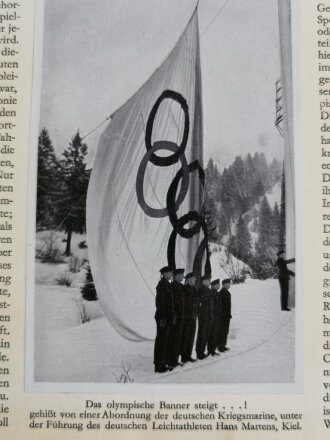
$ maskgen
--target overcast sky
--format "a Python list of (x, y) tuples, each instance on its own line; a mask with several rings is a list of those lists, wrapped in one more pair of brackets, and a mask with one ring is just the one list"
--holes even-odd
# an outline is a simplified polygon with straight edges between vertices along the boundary
[[(196, 5), (196, 0), (45, 0), (45, 18), (41, 118), (40, 125), (48, 129), (57, 151), (61, 152), (78, 128), (83, 136), (112, 113), (140, 87), (171, 50), (185, 27)], [(230, 0), (204, 35), (204, 31), (224, 4), (226, 0), (199, 0), (199, 23), (201, 38), (201, 51), (204, 123), (204, 157), (206, 162), (211, 155), (222, 168), (230, 164), (236, 155), (264, 151), (268, 159), (275, 157), (281, 159), (283, 155), (282, 141), (274, 125), (275, 113), (275, 81), (280, 77), (277, 5), (277, 0)], [(94, 151), (102, 128), (93, 135), (88, 137), (86, 141), (90, 150)]]

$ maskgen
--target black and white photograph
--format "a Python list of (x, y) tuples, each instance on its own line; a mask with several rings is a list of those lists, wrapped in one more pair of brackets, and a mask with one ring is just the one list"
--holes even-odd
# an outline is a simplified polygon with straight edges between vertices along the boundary
[(302, 275), (295, 271), (296, 226), (293, 87), (290, 0), (55, 0), (44, 0), (38, 139), (35, 146), (35, 241), (31, 256), (34, 261), (33, 312), (27, 317), (33, 327), (33, 383), (186, 384), (293, 384), (296, 376), (296, 319), (296, 308), (301, 299), (294, 279)]

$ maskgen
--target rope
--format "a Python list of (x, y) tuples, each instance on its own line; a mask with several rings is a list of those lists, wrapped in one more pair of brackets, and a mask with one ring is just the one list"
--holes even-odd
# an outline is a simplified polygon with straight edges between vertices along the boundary
[(220, 14), (230, 1), (231, 0), (226, 0), (224, 4), (222, 6), (218, 11), (214, 17), (210, 22), (202, 33), (200, 37), (200, 41), (206, 33), (214, 23)]
[(85, 139), (95, 131), (107, 121), (111, 119), (111, 116), (109, 116), (106, 118), (101, 122), (94, 128), (90, 130), (87, 134), (82, 137), (81, 140), (84, 140)]

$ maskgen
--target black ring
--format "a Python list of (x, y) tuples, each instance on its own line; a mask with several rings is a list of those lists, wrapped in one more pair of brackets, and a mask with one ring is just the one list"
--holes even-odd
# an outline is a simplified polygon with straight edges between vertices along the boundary
[[(180, 236), (187, 239), (190, 238), (199, 233), (203, 223), (203, 217), (196, 211), (189, 211), (188, 213), (179, 218), (173, 227), (178, 232)], [(184, 228), (184, 225), (188, 223), (190, 221), (195, 221), (196, 223), (192, 226), (189, 228)]]
[(207, 227), (205, 222), (204, 220), (202, 227), (204, 233), (204, 237), (199, 246), (196, 252), (193, 264), (193, 271), (197, 276), (198, 280), (201, 277), (202, 273), (202, 267), (203, 257), (206, 250), (206, 259), (204, 267), (204, 274), (207, 275), (211, 275), (210, 252), (208, 246), (208, 234)]
[[(170, 186), (167, 195), (166, 203), (169, 217), (172, 225), (175, 230), (184, 238), (190, 238), (197, 234), (200, 230), (202, 226), (203, 220), (203, 216), (196, 211), (191, 211), (184, 215), (178, 219), (176, 206), (175, 202), (175, 198), (180, 180), (183, 178), (183, 169), (180, 169), (177, 173)], [(197, 160), (189, 164), (188, 169), (190, 173), (198, 169), (200, 181), (204, 187), (204, 173)], [(196, 224), (188, 229), (184, 228), (184, 225), (190, 221), (196, 221)]]
[[(162, 208), (151, 208), (146, 202), (144, 196), (143, 185), (146, 168), (152, 154), (156, 151), (163, 149), (174, 152), (178, 149), (177, 145), (168, 141), (160, 141), (155, 143), (153, 147), (147, 151), (142, 160), (139, 167), (136, 180), (136, 192), (139, 205), (148, 216), (155, 218), (167, 217), (168, 213), (168, 207)], [(179, 157), (182, 166), (181, 170), (182, 181), (179, 194), (177, 200), (175, 200), (175, 193), (172, 209), (175, 213), (185, 198), (187, 194), (189, 186), (189, 168), (184, 154)]]
[[(202, 265), (204, 253), (206, 252), (206, 258), (204, 268), (204, 274), (209, 275), (211, 274), (210, 254), (208, 246), (208, 233), (206, 224), (204, 219), (201, 226), (204, 233), (204, 238), (200, 243), (198, 247), (194, 258), (193, 265), (193, 271), (196, 275), (198, 279), (201, 277), (202, 271)], [(171, 267), (176, 268), (176, 260), (175, 256), (176, 246), (176, 240), (179, 232), (175, 229), (173, 229), (168, 242), (167, 253), (167, 257), (168, 263)]]
[(169, 90), (165, 90), (157, 100), (152, 109), (149, 115), (146, 127), (145, 142), (147, 150), (150, 150), (153, 146), (151, 142), (154, 122), (157, 112), (162, 101), (166, 99), (171, 99), (179, 103), (184, 113), (185, 118), (184, 125), (184, 130), (182, 140), (178, 150), (171, 155), (166, 157), (160, 157), (152, 153), (149, 160), (156, 166), (168, 166), (173, 164), (177, 162), (179, 158), (184, 152), (187, 144), (189, 133), (189, 116), (188, 105), (184, 97), (180, 94), (176, 92)]
[[(170, 236), (167, 249), (167, 253), (168, 263), (171, 267), (175, 267), (176, 263), (175, 264), (175, 259), (176, 239), (178, 235), (180, 235), (184, 238), (190, 238), (194, 235), (196, 235), (199, 231), (199, 230), (203, 225), (204, 220), (202, 218), (198, 231), (195, 230), (193, 234), (191, 234), (191, 228), (188, 229), (183, 231), (188, 232), (186, 236), (185, 235), (181, 235), (179, 228), (174, 228)], [(199, 215), (196, 211), (192, 211), (187, 214), (179, 219), (181, 225), (181, 229), (183, 227), (185, 223), (192, 219), (190, 215), (195, 214)]]

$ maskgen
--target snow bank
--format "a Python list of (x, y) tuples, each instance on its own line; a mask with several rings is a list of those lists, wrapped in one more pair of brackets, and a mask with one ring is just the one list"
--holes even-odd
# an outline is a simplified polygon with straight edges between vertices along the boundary
[[(280, 294), (277, 280), (262, 281), (249, 279), (244, 284), (232, 286), (232, 320), (228, 343), (231, 349), (228, 353), (174, 370), (171, 374), (163, 375), (153, 373), (153, 342), (130, 342), (120, 337), (103, 314), (98, 301), (90, 302), (82, 301), (79, 287), (84, 277), (84, 271), (74, 275), (75, 279), (71, 287), (58, 286), (54, 280), (66, 265), (53, 265), (36, 262), (37, 282), (35, 296), (35, 380), (53, 382), (116, 382), (125, 368), (134, 382), (179, 382), (222, 383), (289, 382), (293, 380), (294, 372), (294, 313), (285, 313), (280, 311)], [(212, 255), (212, 263), (215, 277), (225, 278), (225, 272), (215, 270), (225, 251), (220, 247)], [(90, 321), (82, 324), (80, 318), (82, 306), (91, 316)], [(136, 315), (130, 319), (139, 319)]]

